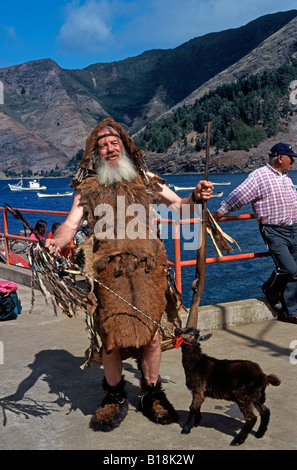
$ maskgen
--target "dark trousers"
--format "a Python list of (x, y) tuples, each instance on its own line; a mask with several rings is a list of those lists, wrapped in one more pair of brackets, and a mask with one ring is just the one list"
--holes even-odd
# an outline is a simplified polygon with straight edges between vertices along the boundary
[(289, 318), (293, 318), (297, 317), (297, 224), (290, 226), (260, 225), (260, 232), (275, 263), (275, 269), (268, 280), (263, 284), (262, 289), (270, 295), (279, 295), (282, 304), (284, 316)]

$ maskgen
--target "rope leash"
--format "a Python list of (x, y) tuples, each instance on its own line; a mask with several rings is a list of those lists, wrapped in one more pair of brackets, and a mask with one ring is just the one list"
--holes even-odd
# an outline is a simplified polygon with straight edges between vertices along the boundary
[(175, 349), (178, 349), (181, 345), (183, 343), (188, 345), (193, 346), (193, 344), (188, 342), (183, 339), (181, 335), (177, 336), (175, 336), (172, 340), (172, 344), (174, 345)]

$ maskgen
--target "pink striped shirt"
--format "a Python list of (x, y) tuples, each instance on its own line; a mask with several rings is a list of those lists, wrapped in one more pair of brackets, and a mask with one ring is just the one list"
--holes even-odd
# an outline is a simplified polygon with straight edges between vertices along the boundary
[(253, 212), (258, 222), (264, 224), (279, 225), (283, 226), (297, 224), (297, 192), (290, 177), (286, 174), (279, 173), (268, 164), (254, 171), (236, 188), (229, 195), (222, 203), (216, 214), (222, 216), (239, 209), (244, 205), (251, 203)]

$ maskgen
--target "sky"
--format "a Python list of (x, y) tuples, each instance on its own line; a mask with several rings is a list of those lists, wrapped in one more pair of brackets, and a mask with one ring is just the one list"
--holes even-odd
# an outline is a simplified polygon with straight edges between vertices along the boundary
[(296, 0), (223, 0), (8, 0), (0, 2), (0, 67), (7, 67), (38, 59), (51, 58), (60, 66), (67, 69), (81, 69), (94, 63), (117, 61), (136, 56), (147, 50), (174, 48), (195, 37), (232, 28), (237, 28), (266, 14), (297, 9)]

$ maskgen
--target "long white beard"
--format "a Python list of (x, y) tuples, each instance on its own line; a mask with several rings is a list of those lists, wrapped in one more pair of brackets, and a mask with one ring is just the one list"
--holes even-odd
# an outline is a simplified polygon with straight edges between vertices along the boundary
[(99, 161), (96, 170), (98, 180), (100, 184), (112, 184), (117, 182), (126, 181), (131, 181), (135, 179), (137, 175), (137, 172), (125, 149), (123, 149), (121, 153), (119, 158), (118, 165), (113, 167), (109, 165), (108, 161), (103, 158), (98, 157)]

